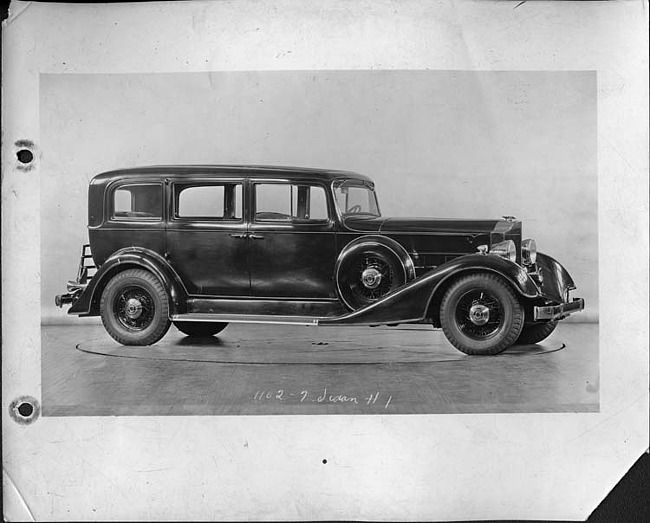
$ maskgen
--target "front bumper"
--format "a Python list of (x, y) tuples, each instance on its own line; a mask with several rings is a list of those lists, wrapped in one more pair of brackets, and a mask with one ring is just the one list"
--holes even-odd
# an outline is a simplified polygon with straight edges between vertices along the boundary
[(585, 305), (584, 299), (580, 298), (575, 298), (570, 302), (564, 303), (554, 306), (538, 306), (534, 307), (534, 321), (557, 320), (561, 319), (573, 313), (578, 312), (583, 310)]

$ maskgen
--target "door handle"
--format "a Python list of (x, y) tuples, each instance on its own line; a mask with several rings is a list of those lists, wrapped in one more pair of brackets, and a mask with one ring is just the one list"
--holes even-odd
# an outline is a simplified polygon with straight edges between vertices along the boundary
[(253, 239), (263, 239), (264, 237), (263, 235), (259, 235), (252, 233), (248, 235), (250, 236), (249, 237)]
[(246, 238), (247, 235), (244, 233), (231, 233), (230, 236), (234, 238), (238, 238), (241, 239)]

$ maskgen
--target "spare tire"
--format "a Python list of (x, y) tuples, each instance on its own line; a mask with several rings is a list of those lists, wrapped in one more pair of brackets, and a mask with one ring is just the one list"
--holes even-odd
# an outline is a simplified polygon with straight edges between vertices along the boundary
[(378, 300), (404, 284), (409, 280), (409, 274), (398, 254), (392, 249), (379, 243), (369, 242), (355, 245), (343, 253), (336, 266), (335, 276), (337, 292), (342, 302), (351, 310), (357, 310)]

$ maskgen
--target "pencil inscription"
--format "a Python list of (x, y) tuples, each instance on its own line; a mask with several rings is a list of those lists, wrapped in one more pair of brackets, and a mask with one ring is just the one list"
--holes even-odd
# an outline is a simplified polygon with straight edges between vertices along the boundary
[(392, 396), (378, 391), (367, 394), (344, 394), (337, 391), (332, 391), (326, 388), (316, 391), (306, 389), (299, 391), (288, 391), (284, 389), (266, 390), (257, 390), (253, 396), (253, 401), (258, 402), (280, 402), (334, 404), (371, 405), (383, 405), (384, 409), (388, 409), (393, 397)]

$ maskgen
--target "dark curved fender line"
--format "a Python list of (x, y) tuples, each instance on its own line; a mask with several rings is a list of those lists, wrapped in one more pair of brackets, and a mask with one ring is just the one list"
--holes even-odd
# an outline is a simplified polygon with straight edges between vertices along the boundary
[(430, 303), (442, 283), (449, 278), (459, 276), (466, 272), (483, 271), (495, 273), (503, 277), (510, 282), (520, 295), (526, 298), (536, 298), (540, 296), (540, 291), (535, 283), (523, 268), (502, 258), (490, 255), (473, 254), (459, 257), (434, 269), (426, 274), (397, 289), (376, 302), (363, 308), (342, 316), (319, 320), (318, 325), (355, 324), (364, 324), (368, 325), (415, 322), (424, 320)]
[(115, 252), (103, 263), (79, 298), (69, 310), (67, 314), (77, 314), (81, 316), (93, 316), (99, 314), (99, 303), (101, 296), (101, 291), (110, 278), (122, 270), (128, 268), (141, 268), (152, 272), (170, 292), (170, 314), (182, 314), (187, 312), (187, 301), (188, 293), (179, 277), (169, 264), (160, 254), (145, 248), (129, 247)]
[(555, 259), (545, 254), (537, 252), (537, 266), (542, 270), (544, 275), (551, 275), (552, 277), (543, 279), (541, 287), (541, 293), (544, 297), (553, 301), (563, 301), (564, 297), (562, 291), (565, 287), (570, 290), (575, 290), (576, 286), (572, 278), (564, 267)]
[(371, 234), (358, 237), (353, 240), (343, 247), (337, 259), (335, 267), (335, 274), (345, 256), (350, 252), (363, 245), (373, 245), (385, 247), (394, 252), (403, 264), (406, 272), (407, 280), (415, 278), (415, 269), (414, 264), (407, 250), (399, 243), (394, 239), (384, 236)]
[(394, 253), (403, 265), (405, 280), (407, 283), (415, 278), (415, 266), (409, 254), (403, 246), (393, 239), (379, 235), (365, 235), (355, 239), (343, 247), (335, 263), (334, 275), (334, 280), (336, 283), (336, 290), (339, 298), (348, 308), (352, 308), (346, 301), (342, 292), (339, 286), (339, 272), (342, 264), (345, 258), (358, 250), (362, 250), (365, 246), (378, 247), (383, 247)]

